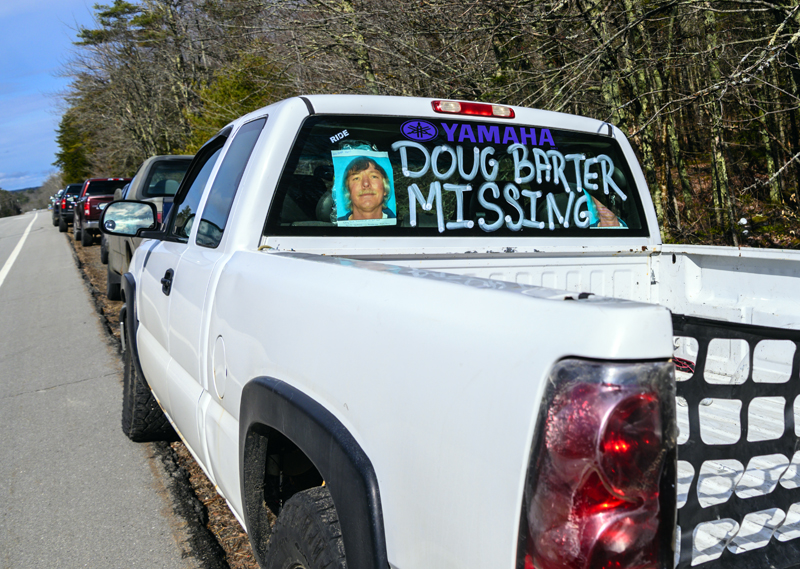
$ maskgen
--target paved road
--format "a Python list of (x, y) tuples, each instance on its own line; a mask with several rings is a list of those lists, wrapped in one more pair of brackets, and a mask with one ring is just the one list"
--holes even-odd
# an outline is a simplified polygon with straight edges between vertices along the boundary
[(186, 545), (180, 521), (174, 518), (158, 462), (150, 460), (152, 447), (128, 442), (119, 428), (122, 371), (118, 356), (105, 337), (64, 235), (51, 225), (50, 211), (43, 211), (0, 220), (0, 569), (51, 568), (198, 568), (193, 557), (185, 557)]

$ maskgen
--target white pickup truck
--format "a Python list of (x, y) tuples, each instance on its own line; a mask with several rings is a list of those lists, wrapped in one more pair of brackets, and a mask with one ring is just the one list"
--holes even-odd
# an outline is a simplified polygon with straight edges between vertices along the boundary
[(199, 150), (160, 229), (151, 203), (119, 201), (106, 208), (101, 227), (109, 234), (144, 236), (124, 277), (123, 342), (125, 358), (123, 429), (135, 442), (167, 438), (178, 433), (249, 534), (258, 562), (269, 568), (430, 569), (553, 568), (787, 568), (800, 563), (800, 485), (797, 413), (800, 393), (800, 252), (664, 245), (644, 177), (625, 135), (612, 125), (591, 119), (518, 107), (414, 98), (307, 95), (282, 101), (234, 121)]

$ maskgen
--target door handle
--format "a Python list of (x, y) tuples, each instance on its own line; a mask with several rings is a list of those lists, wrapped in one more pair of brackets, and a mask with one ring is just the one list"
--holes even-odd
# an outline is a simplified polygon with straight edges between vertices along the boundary
[(166, 296), (170, 295), (172, 283), (174, 272), (172, 269), (168, 269), (165, 274), (161, 281), (162, 287), (162, 291)]

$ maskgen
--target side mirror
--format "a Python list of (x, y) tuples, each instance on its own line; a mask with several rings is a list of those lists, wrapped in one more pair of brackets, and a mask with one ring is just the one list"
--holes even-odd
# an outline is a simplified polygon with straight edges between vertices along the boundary
[(149, 202), (127, 201), (117, 201), (111, 203), (103, 209), (99, 223), (101, 232), (105, 234), (134, 237), (141, 230), (150, 230), (157, 229), (157, 212), (155, 204)]

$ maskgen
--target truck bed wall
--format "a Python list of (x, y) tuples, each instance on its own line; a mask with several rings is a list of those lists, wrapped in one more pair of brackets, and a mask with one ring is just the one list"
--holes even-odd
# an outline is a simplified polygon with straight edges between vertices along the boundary
[(379, 261), (420, 269), (446, 272), (463, 276), (485, 278), (523, 285), (541, 287), (574, 293), (590, 293), (600, 296), (650, 303), (653, 296), (650, 255), (642, 252), (610, 252), (606, 250), (591, 252), (577, 252), (573, 249), (569, 251), (542, 252), (531, 254), (460, 255), (451, 257), (438, 256), (430, 257), (419, 256), (374, 258)]
[(800, 251), (744, 249), (728, 247), (665, 245), (659, 254), (646, 251), (542, 252), (530, 255), (506, 254), (429, 258), (389, 258), (384, 261), (411, 267), (535, 286), (541, 286), (575, 293), (588, 292), (596, 295), (663, 305), (675, 313), (743, 323), (800, 329), (800, 297), (796, 294), (800, 283)]
[(800, 329), (800, 251), (765, 250), (723, 247), (664, 245), (660, 256), (654, 257), (654, 272), (657, 281), (652, 301), (665, 306), (675, 313), (698, 316), (733, 322), (794, 329)]

